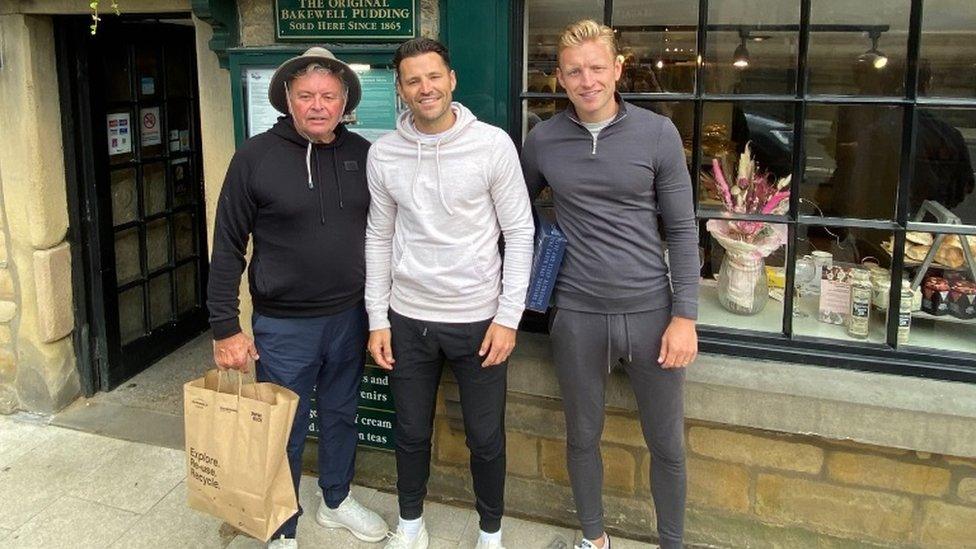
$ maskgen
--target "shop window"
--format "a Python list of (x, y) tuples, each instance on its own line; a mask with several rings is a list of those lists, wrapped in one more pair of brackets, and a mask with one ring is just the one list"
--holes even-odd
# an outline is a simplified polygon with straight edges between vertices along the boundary
[(910, 2), (903, 0), (879, 0), (871, 2), (851, 2), (847, 0), (819, 0), (811, 3), (811, 24), (807, 64), (809, 93), (879, 96), (903, 96), (907, 55)]
[(599, 21), (603, 21), (604, 3), (600, 0), (525, 0), (525, 66), (524, 91), (539, 93), (554, 93), (562, 90), (555, 78), (556, 59), (559, 37), (566, 26), (580, 19), (589, 18)]
[[(976, 155), (976, 109), (957, 109), (923, 108), (916, 112), (915, 128), (916, 132), (913, 175), (911, 182), (909, 209), (912, 220), (972, 225), (976, 225), (976, 166), (972, 163)], [(935, 208), (944, 208), (950, 213), (936, 217)], [(923, 205), (927, 201), (931, 203), (923, 212)]]
[(918, 96), (923, 97), (951, 97), (972, 99), (976, 97), (976, 15), (972, 2), (968, 0), (925, 0), (921, 32), (921, 47), (919, 57)]
[(613, 5), (613, 27), (617, 34), (619, 48), (624, 58), (624, 71), (617, 87), (621, 93), (692, 93), (694, 89), (697, 58), (697, 33), (698, 7), (681, 0), (666, 0), (652, 3), (641, 0), (614, 0)]
[(704, 88), (707, 93), (726, 94), (793, 94), (796, 88), (797, 47), (799, 36), (799, 2), (780, 0), (725, 0), (708, 4), (708, 34), (704, 70)]

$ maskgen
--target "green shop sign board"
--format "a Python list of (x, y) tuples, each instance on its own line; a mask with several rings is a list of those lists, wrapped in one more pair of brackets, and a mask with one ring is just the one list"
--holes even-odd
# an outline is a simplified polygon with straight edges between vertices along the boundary
[(310, 41), (317, 40), (369, 40), (392, 41), (409, 39), (416, 36), (416, 0), (276, 0), (275, 13), (277, 39)]
[[(389, 377), (387, 372), (375, 366), (367, 364), (361, 380), (356, 420), (360, 445), (368, 447), (390, 450), (394, 449), (393, 429), (395, 422), (395, 415), (392, 395), (389, 385)], [(317, 418), (317, 408), (313, 397), (312, 407), (310, 413), (309, 436), (316, 437), (320, 434)]]

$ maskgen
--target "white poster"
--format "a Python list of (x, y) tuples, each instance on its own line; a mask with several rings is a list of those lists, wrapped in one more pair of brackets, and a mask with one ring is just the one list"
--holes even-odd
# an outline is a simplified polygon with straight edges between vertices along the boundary
[(248, 137), (252, 137), (271, 128), (281, 115), (270, 103), (268, 99), (268, 90), (270, 81), (275, 69), (269, 68), (251, 68), (246, 70), (247, 120)]
[(141, 131), (141, 145), (144, 147), (162, 144), (161, 137), (159, 114), (159, 107), (154, 107), (140, 109)]
[(130, 153), (132, 149), (131, 142), (131, 130), (129, 113), (109, 113), (107, 116), (107, 135), (108, 139), (109, 155), (116, 155)]

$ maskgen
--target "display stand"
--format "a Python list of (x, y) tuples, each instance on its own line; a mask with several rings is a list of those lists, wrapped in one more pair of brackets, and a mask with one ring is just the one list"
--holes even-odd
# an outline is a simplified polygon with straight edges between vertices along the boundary
[[(926, 214), (930, 214), (938, 223), (948, 225), (962, 225), (960, 218), (936, 201), (925, 200), (922, 204), (913, 221), (922, 222)], [(912, 281), (911, 286), (913, 291), (919, 288), (927, 271), (934, 261), (935, 256), (947, 236), (945, 232), (935, 235), (934, 242), (925, 257)], [(976, 280), (976, 263), (969, 245), (967, 235), (960, 234), (958, 236), (970, 275)]]

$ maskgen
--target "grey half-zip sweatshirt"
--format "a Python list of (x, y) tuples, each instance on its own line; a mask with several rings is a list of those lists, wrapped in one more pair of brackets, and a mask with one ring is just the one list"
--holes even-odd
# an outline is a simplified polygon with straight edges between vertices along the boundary
[[(557, 221), (569, 242), (556, 283), (555, 306), (582, 312), (617, 314), (654, 310), (672, 305), (672, 315), (697, 320), (699, 270), (698, 235), (693, 202), (693, 191), (680, 136), (670, 119), (619, 100), (619, 111), (616, 117), (595, 136), (578, 120), (572, 106), (535, 126), (524, 142), (521, 161), (530, 196), (535, 199), (546, 186), (551, 186)], [(660, 216), (667, 242), (669, 270), (658, 225)]]

